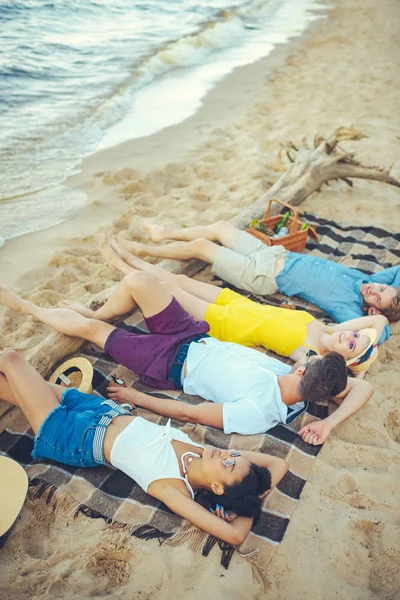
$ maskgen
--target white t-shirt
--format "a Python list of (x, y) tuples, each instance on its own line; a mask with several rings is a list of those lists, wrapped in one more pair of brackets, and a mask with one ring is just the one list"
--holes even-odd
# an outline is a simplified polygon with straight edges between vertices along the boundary
[(286, 422), (287, 407), (282, 400), (277, 376), (290, 373), (291, 367), (258, 351), (233, 343), (221, 342), (213, 338), (205, 338), (202, 343), (190, 343), (187, 361), (187, 374), (183, 382), (184, 392), (190, 395), (198, 395), (207, 400), (224, 404), (223, 409), (223, 425), (225, 433), (254, 434), (263, 433), (281, 422)]

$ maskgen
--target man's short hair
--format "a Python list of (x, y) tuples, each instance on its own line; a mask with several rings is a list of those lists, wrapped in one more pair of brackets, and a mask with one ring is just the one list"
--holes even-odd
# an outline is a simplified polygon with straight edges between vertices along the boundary
[(400, 320), (400, 288), (396, 288), (396, 296), (393, 297), (388, 308), (384, 309), (381, 309), (381, 313), (387, 318), (389, 322), (395, 322)]
[(300, 395), (303, 400), (320, 404), (328, 404), (328, 401), (334, 398), (346, 388), (348, 375), (345, 359), (338, 352), (330, 352), (320, 359), (314, 360), (308, 364), (306, 371), (301, 379), (300, 386)]

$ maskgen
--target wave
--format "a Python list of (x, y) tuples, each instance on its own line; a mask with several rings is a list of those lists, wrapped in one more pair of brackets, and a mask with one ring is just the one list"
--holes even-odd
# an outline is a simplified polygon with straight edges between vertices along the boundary
[(114, 104), (118, 103), (121, 96), (125, 94), (129, 88), (137, 88), (150, 83), (171, 71), (201, 64), (215, 52), (234, 47), (241, 43), (246, 34), (246, 30), (261, 28), (253, 22), (257, 12), (264, 11), (267, 4), (270, 9), (269, 13), (279, 5), (279, 0), (251, 0), (238, 6), (234, 5), (218, 12), (214, 20), (206, 21), (201, 24), (201, 28), (196, 32), (170, 42), (164, 46), (159, 48), (152, 54), (143, 58), (140, 63), (136, 65), (130, 76), (113, 89), (112, 93), (98, 107), (99, 117)]

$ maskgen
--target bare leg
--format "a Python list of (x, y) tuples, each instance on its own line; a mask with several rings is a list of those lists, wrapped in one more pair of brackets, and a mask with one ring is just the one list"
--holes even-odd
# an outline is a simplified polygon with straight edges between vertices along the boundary
[(168, 283), (161, 283), (178, 301), (183, 308), (197, 320), (205, 320), (205, 315), (208, 307), (210, 303), (195, 296), (187, 292), (180, 288)]
[(99, 310), (94, 311), (80, 304), (66, 301), (62, 302), (64, 306), (68, 306), (73, 310), (88, 317), (92, 320), (96, 320), (107, 321), (114, 317), (132, 312), (136, 305), (140, 307), (145, 317), (149, 317), (159, 313), (169, 305), (172, 299), (172, 295), (153, 277), (149, 274), (135, 270), (124, 262), (113, 249), (108, 242), (102, 244), (101, 251), (103, 255), (111, 265), (126, 274), (124, 278), (119, 284), (105, 304)]
[(239, 230), (229, 223), (224, 221), (220, 221), (206, 226), (196, 226), (188, 228), (167, 228), (156, 225), (152, 225), (143, 220), (143, 224), (153, 242), (159, 242), (163, 240), (171, 239), (185, 241), (192, 241), (199, 238), (211, 241), (217, 241), (225, 246), (230, 247)]
[(172, 300), (172, 294), (153, 277), (149, 274), (138, 271), (134, 271), (131, 267), (127, 266), (130, 271), (124, 278), (113, 293), (109, 300), (99, 309), (93, 312), (93, 316), (97, 319), (107, 320), (115, 315), (130, 313), (137, 304), (142, 311), (145, 317), (150, 317), (159, 313), (167, 307)]
[(116, 327), (92, 318), (88, 318), (70, 309), (64, 308), (54, 308), (50, 309), (40, 307), (29, 301), (24, 300), (5, 288), (0, 288), (0, 304), (4, 305), (10, 308), (31, 316), (46, 324), (60, 332), (67, 335), (79, 337), (90, 341), (103, 348), (108, 337), (111, 332)]
[(193, 241), (183, 242), (175, 242), (164, 245), (154, 245), (135, 242), (131, 242), (121, 239), (119, 241), (129, 252), (134, 254), (139, 257), (151, 256), (161, 258), (166, 258), (178, 260), (188, 260), (194, 258), (200, 259), (210, 264), (214, 262), (219, 246), (215, 243), (206, 239), (198, 238)]
[[(203, 282), (192, 279), (184, 275), (173, 274), (159, 266), (151, 264), (133, 255), (127, 251), (120, 245), (116, 239), (110, 236), (109, 243), (113, 253), (108, 252), (108, 258), (111, 265), (125, 273), (129, 270), (138, 270), (149, 273), (159, 280), (180, 288), (188, 293), (209, 303), (214, 303), (221, 291), (219, 287)], [(172, 295), (176, 296), (174, 291)]]
[(0, 393), (1, 397), (15, 405), (19, 406), (27, 418), (32, 428), (36, 434), (44, 420), (52, 410), (58, 406), (61, 395), (62, 388), (56, 386), (59, 390), (50, 385), (39, 375), (34, 368), (15, 352), (11, 351), (0, 355)]
[[(97, 319), (107, 321), (114, 317), (132, 312), (137, 305), (129, 290), (125, 289), (126, 285), (122, 282), (101, 309), (94, 311), (79, 302), (67, 300), (63, 300), (59, 303), (59, 307), (68, 308), (75, 311), (88, 318)], [(111, 246), (107, 238), (105, 238), (99, 248), (100, 252), (109, 264), (116, 269), (120, 271), (125, 275), (133, 273), (134, 269), (125, 263), (119, 255), (114, 250)]]
[[(0, 372), (0, 399), (4, 400), (18, 407), (18, 403), (15, 398), (12, 391), (10, 386), (4, 374)], [(48, 382), (46, 382), (47, 386), (54, 392), (56, 396), (58, 401), (60, 401), (63, 392), (66, 388), (60, 385)]]

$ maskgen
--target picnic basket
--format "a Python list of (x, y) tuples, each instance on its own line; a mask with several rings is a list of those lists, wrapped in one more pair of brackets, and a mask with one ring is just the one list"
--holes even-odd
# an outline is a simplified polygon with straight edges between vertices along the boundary
[(282, 214), (277, 214), (271, 217), (271, 206), (273, 202), (278, 204), (290, 211), (290, 215), (286, 223), (289, 233), (281, 237), (273, 238), (249, 225), (246, 231), (264, 243), (269, 246), (278, 245), (284, 246), (287, 250), (299, 252), (305, 248), (308, 235), (312, 236), (315, 240), (319, 239), (316, 231), (310, 224), (306, 230), (300, 230), (304, 222), (298, 217), (298, 212), (296, 208), (286, 203), (276, 199), (271, 199), (268, 204), (264, 217), (260, 221), (269, 229), (274, 230), (274, 227), (279, 223), (282, 218)]

